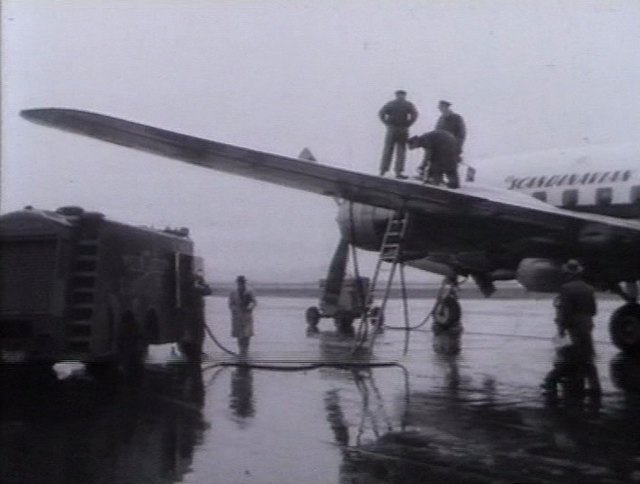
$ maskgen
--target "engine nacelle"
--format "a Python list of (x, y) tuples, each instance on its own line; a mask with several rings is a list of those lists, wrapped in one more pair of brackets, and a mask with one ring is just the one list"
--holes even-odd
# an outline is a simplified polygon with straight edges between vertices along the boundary
[(558, 260), (539, 258), (524, 258), (519, 265), (516, 274), (517, 281), (529, 291), (538, 292), (557, 292), (563, 282), (562, 263)]
[(337, 220), (342, 236), (352, 244), (362, 249), (375, 251), (379, 250), (387, 225), (389, 217), (393, 215), (393, 210), (355, 203), (350, 203), (346, 202), (341, 205), (338, 213)]

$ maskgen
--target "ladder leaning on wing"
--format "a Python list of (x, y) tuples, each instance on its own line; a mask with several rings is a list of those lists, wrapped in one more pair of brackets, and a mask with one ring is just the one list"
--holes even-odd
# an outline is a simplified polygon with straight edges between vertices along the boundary
[(367, 292), (360, 330), (358, 346), (362, 346), (367, 341), (370, 325), (372, 332), (370, 344), (372, 345), (376, 335), (382, 331), (384, 320), (384, 314), (387, 302), (389, 298), (394, 277), (398, 266), (401, 262), (402, 247), (410, 216), (404, 212), (394, 212), (388, 219), (387, 226), (381, 244), (378, 258), (372, 279)]

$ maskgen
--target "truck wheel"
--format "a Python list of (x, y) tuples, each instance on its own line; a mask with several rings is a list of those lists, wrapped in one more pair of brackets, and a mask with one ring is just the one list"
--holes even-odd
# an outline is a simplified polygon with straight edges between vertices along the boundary
[(98, 381), (105, 381), (113, 379), (117, 376), (118, 367), (112, 362), (89, 362), (85, 364), (86, 372), (94, 379)]
[(125, 315), (122, 320), (118, 337), (118, 359), (119, 367), (126, 373), (134, 373), (140, 370), (143, 366), (148, 349), (148, 345), (145, 341), (143, 336), (138, 330), (132, 315)]
[(627, 353), (635, 354), (640, 352), (640, 305), (636, 303), (630, 303), (624, 305), (616, 310), (611, 316), (609, 328), (612, 341), (619, 349)]
[(313, 305), (306, 310), (305, 317), (307, 324), (311, 327), (316, 328), (321, 318), (319, 309)]
[(142, 339), (139, 334), (137, 334), (121, 346), (119, 351), (120, 355), (120, 366), (125, 372), (136, 371), (142, 368), (146, 357), (148, 348), (142, 341)]
[(180, 351), (187, 359), (188, 363), (200, 363), (202, 359), (204, 338), (204, 332), (202, 331), (193, 338), (189, 340), (184, 340), (178, 343), (178, 347)]
[(26, 376), (40, 382), (55, 381), (57, 378), (53, 367), (55, 363), (54, 361), (39, 361), (37, 362), (29, 363), (25, 365), (27, 371)]
[[(205, 334), (205, 325), (206, 323), (203, 303), (193, 310), (190, 314), (185, 324), (185, 332), (182, 337), (181, 341), (178, 342), (178, 347), (180, 351), (187, 359), (188, 363), (200, 363), (202, 359)], [(201, 296), (199, 301), (202, 302)]]
[(433, 314), (434, 323), (444, 329), (455, 325), (460, 322), (461, 314), (461, 307), (456, 297), (448, 296), (436, 305)]

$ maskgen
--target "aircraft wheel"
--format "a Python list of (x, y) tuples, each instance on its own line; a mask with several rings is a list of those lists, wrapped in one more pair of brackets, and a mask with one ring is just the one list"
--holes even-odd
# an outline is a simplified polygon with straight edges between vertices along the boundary
[(640, 362), (637, 358), (633, 358), (621, 352), (610, 361), (610, 373), (611, 379), (615, 386), (620, 389), (636, 393), (640, 393)]
[(455, 325), (459, 323), (461, 318), (461, 307), (456, 297), (452, 296), (448, 296), (436, 305), (433, 313), (434, 323), (444, 329)]
[(640, 353), (640, 305), (636, 303), (629, 303), (617, 309), (611, 316), (609, 329), (612, 341), (618, 348), (627, 353)]
[(346, 315), (342, 315), (334, 318), (335, 326), (339, 333), (346, 335), (351, 335), (354, 333), (353, 324), (353, 317)]
[(319, 309), (317, 307), (313, 306), (307, 309), (305, 314), (305, 318), (307, 323), (310, 327), (316, 327), (318, 324), (321, 318)]

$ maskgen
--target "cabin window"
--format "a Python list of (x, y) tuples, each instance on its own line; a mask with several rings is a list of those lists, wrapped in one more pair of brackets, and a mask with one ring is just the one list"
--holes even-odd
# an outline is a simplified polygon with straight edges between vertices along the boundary
[(596, 189), (596, 205), (601, 206), (607, 206), (612, 203), (613, 193), (612, 188), (608, 187), (604, 187)]
[(537, 191), (539, 192), (535, 192), (531, 195), (535, 198), (544, 202), (548, 201), (547, 200), (547, 193), (544, 191)]
[(565, 207), (573, 207), (577, 205), (578, 201), (578, 189), (569, 189), (562, 192), (562, 205)]
[(633, 204), (640, 204), (640, 186), (633, 186), (632, 188), (631, 186), (630, 198), (630, 202)]

